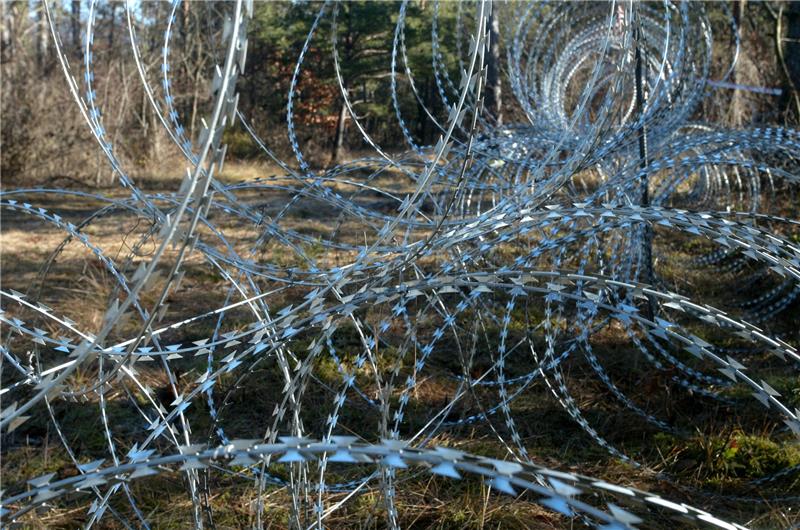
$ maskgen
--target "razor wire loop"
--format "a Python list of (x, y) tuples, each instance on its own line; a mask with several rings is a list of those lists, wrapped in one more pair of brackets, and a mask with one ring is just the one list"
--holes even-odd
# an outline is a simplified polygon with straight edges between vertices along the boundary
[[(615, 447), (582, 412), (563, 369), (567, 360), (582, 356), (612, 402), (663, 432), (684, 433), (630, 396), (590, 342), (593, 336), (614, 323), (655, 373), (665, 373), (679, 387), (728, 405), (739, 405), (724, 390), (747, 386), (758, 404), (786, 425), (776, 435), (800, 437), (800, 413), (744, 362), (754, 353), (767, 354), (788, 374), (797, 374), (800, 354), (785, 338), (757, 327), (792, 307), (800, 291), (800, 249), (791, 234), (800, 230), (797, 219), (768, 211), (771, 196), (798, 183), (800, 132), (784, 127), (731, 130), (692, 121), (693, 112), (709, 90), (713, 38), (704, 6), (690, 3), (459, 3), (455, 18), (457, 78), (445, 58), (442, 7), (437, 0), (431, 8), (431, 72), (447, 117), (426, 106), (411, 70), (406, 30), (410, 2), (400, 2), (391, 40), (390, 104), (409, 152), (391, 156), (367, 132), (348, 97), (337, 48), (337, 0), (321, 3), (297, 59), (287, 95), (286, 127), (299, 171), (275, 154), (239, 108), (235, 85), (247, 53), (246, 25), (253, 3), (239, 0), (228, 6), (211, 85), (212, 111), (195, 143), (188, 135), (172, 94), (173, 30), (181, 0), (171, 2), (160, 57), (160, 92), (150, 85), (130, 1), (126, 10), (133, 58), (150, 107), (189, 167), (177, 193), (144, 193), (128, 175), (108, 139), (96, 93), (93, 47), (97, 0), (90, 1), (83, 42), (83, 92), (74, 76), (46, 2), (45, 11), (67, 85), (96, 141), (131, 198), (121, 199), (58, 189), (11, 190), (0, 193), (0, 207), (63, 232), (64, 238), (42, 267), (37, 283), (42, 287), (56, 258), (72, 242), (95, 257), (113, 279), (104, 321), (96, 334), (40, 302), (43, 292), (0, 290), (5, 335), (0, 350), (16, 379), (1, 390), (0, 426), (11, 432), (41, 403), (79, 474), (61, 481), (50, 475), (29, 480), (29, 490), (2, 494), (0, 517), (6, 524), (49, 502), (91, 491), (88, 528), (109, 514), (127, 528), (133, 523), (109, 502), (121, 492), (141, 526), (149, 526), (128, 483), (143, 476), (179, 471), (186, 476), (195, 527), (213, 526), (210, 471), (258, 483), (251, 516), (255, 527), (263, 527), (266, 488), (285, 488), (290, 497), (290, 524), (320, 528), (345, 500), (330, 504), (329, 492), (380, 491), (390, 528), (400, 527), (396, 497), (409, 464), (450, 480), (477, 474), (502, 493), (529, 492), (541, 506), (604, 528), (633, 528), (657, 506), (695, 524), (740, 529), (698, 509), (627, 488), (537, 466), (512, 406), (540, 380), (587, 437), (616, 457), (639, 467), (648, 465)], [(378, 154), (313, 171), (297, 138), (294, 109), (305, 57), (314, 39), (330, 38), (335, 77), (344, 105), (361, 138)], [(732, 281), (771, 283), (760, 295), (739, 301), (745, 290), (731, 290), (732, 314), (677, 292), (655, 271), (648, 275), (641, 250), (652, 245), (653, 260), (674, 261), (659, 245), (661, 232), (704, 239), (714, 244), (679, 265)], [(521, 111), (517, 122), (495, 127), (483, 114), (489, 11), (509, 17), (504, 74)], [(264, 386), (276, 406), (259, 440), (239, 440), (225, 423), (232, 397), (261, 369), (274, 369), (284, 387)], [(282, 168), (286, 176), (228, 185), (217, 179), (226, 154), (220, 135), (238, 119), (260, 150)], [(82, 465), (51, 405), (56, 401), (88, 402), (96, 395), (108, 458)], [(197, 256), (226, 283), (220, 305), (192, 314), (172, 314), (164, 300), (180, 287), (189, 253)], [(451, 341), (457, 351), (454, 396), (414, 427), (406, 418), (413, 395)], [(503, 462), (435, 446), (438, 435), (467, 424), (486, 425), (514, 460)], [(113, 214), (144, 222), (124, 257), (114, 256), (85, 231)], [(108, 413), (110, 392), (120, 389), (148, 433), (130, 449), (124, 449)], [(39, 193), (99, 200), (105, 205), (76, 225), (33, 203)], [(305, 204), (319, 203), (339, 214), (323, 236), (313, 238), (292, 227), (290, 217)], [(406, 89), (441, 135), (433, 147), (416, 141), (399, 104)], [(358, 404), (374, 411), (379, 441), (340, 435), (345, 414)], [(160, 402), (135, 365), (158, 362), (167, 376), (171, 403)], [(330, 396), (327, 419), (319, 432), (304, 422), (312, 387)], [(285, 194), (291, 198), (272, 216), (243, 199), (246, 193)], [(178, 387), (173, 367), (197, 356), (206, 362), (187, 390)], [(714, 345), (690, 331), (691, 319), (737, 338), (735, 345)], [(193, 432), (187, 411), (205, 400), (212, 425), (206, 434)], [(225, 226), (226, 218), (252, 227), (256, 236), (243, 252)], [(329, 265), (306, 250), (309, 244), (351, 256), (345, 265)], [(168, 337), (208, 321), (206, 336), (189, 342), (172, 342)], [(66, 382), (78, 367), (96, 368), (95, 379), (74, 390)], [(271, 245), (296, 256), (293, 266), (258, 257)], [(796, 474), (795, 465), (750, 481), (755, 488)], [(112, 333), (129, 313), (142, 327), (125, 338)], [(332, 385), (318, 376), (315, 363), (330, 359), (337, 378)], [(734, 54), (721, 83), (729, 77), (740, 54), (740, 37), (733, 21)], [(402, 193), (379, 183), (391, 171), (409, 190)], [(482, 341), (490, 343), (488, 364), (473, 375)], [(363, 244), (344, 237), (346, 223), (355, 223), (364, 233)], [(331, 468), (351, 463), (357, 476), (331, 478)], [(394, 213), (359, 200), (374, 195), (398, 208)], [(336, 338), (352, 329), (358, 345), (342, 349)], [(280, 305), (278, 295), (301, 290), (297, 305)], [(655, 478), (704, 496), (663, 471)], [(526, 331), (516, 338), (514, 316), (524, 309)], [(646, 128), (648, 146), (644, 165), (636, 144)], [(240, 308), (252, 319), (244, 329), (232, 323)], [(632, 74), (637, 61), (643, 70), (641, 92)], [(168, 270), (162, 287), (154, 281), (158, 265)], [(151, 243), (156, 248), (148, 263), (138, 251)], [(639, 204), (643, 181), (648, 183), (649, 204)], [(156, 303), (148, 308), (141, 296), (154, 289)], [(469, 396), (475, 407), (452, 417)], [(511, 259), (498, 251), (510, 245), (519, 249)], [(652, 315), (638, 308), (648, 299), (654, 303)], [(275, 467), (287, 466), (289, 479), (280, 479)], [(618, 504), (592, 504), (610, 494)], [(586, 173), (597, 175), (596, 183), (587, 186)], [(647, 96), (636, 111), (636, 94)], [(155, 452), (163, 443), (175, 451)]]

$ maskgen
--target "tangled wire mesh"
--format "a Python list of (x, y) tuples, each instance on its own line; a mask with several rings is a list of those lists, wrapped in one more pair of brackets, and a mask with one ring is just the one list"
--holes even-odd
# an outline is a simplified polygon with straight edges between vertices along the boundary
[[(408, 0), (399, 3), (391, 45), (391, 104), (408, 150), (390, 154), (370, 133), (354, 109), (340, 69), (337, 2), (322, 2), (299, 54), (287, 97), (286, 128), (297, 165), (277, 157), (238, 106), (237, 79), (244, 71), (252, 0), (230, 2), (211, 90), (213, 103), (197, 139), (189, 138), (171, 94), (171, 46), (180, 0), (172, 1), (156, 81), (141, 58), (130, 2), (127, 21), (133, 55), (150, 107), (189, 167), (178, 191), (147, 194), (129, 175), (106, 132), (94, 87), (93, 39), (97, 2), (90, 1), (79, 82), (45, 3), (62, 71), (87, 125), (128, 196), (120, 198), (60, 189), (4, 190), (0, 206), (64, 233), (27, 293), (2, 288), (2, 418), (6, 439), (33, 414), (45, 414), (77, 470), (63, 479), (52, 473), (12, 486), (2, 494), (2, 524), (12, 525), (67, 498), (88, 499), (86, 527), (111, 519), (125, 527), (151, 527), (132, 486), (138, 479), (168, 473), (183, 475), (195, 527), (213, 527), (212, 474), (254, 485), (250, 524), (260, 529), (271, 522), (264, 498), (275, 489), (289, 492), (289, 527), (319, 528), (349, 500), (374, 492), (387, 528), (400, 527), (396, 498), (407, 477), (425, 473), (457, 480), (479, 477), (497, 491), (527, 498), (579, 524), (625, 529), (672, 517), (687, 525), (742, 528), (697, 508), (647, 492), (542, 466), (527, 441), (534, 422), (516, 407), (535, 386), (542, 385), (592, 442), (633, 467), (645, 466), (577, 396), (582, 390), (568, 377), (568, 363), (580, 357), (603, 392), (605, 410), (624, 410), (642, 419), (652, 433), (686, 434), (691, 428), (658, 407), (675, 391), (708, 411), (756, 405), (778, 424), (771, 437), (796, 440), (800, 433), (800, 411), (763, 379), (770, 373), (796, 377), (800, 356), (789, 334), (761, 329), (794, 307), (800, 288), (800, 253), (794, 194), (799, 178), (800, 132), (780, 127), (729, 130), (697, 120), (696, 108), (708, 94), (712, 55), (711, 26), (701, 3), (463, 3), (458, 7), (458, 43), (442, 42), (438, 29), (439, 3), (432, 7), (431, 67), (447, 120), (425, 109), (440, 138), (430, 146), (415, 136), (398, 94), (411, 92), (424, 108), (406, 53)], [(296, 131), (293, 110), (311, 41), (330, 37), (338, 82), (349, 118), (375, 155), (314, 171)], [(103, 320), (90, 330), (77, 321), (85, 299), (62, 311), (42, 303), (62, 252), (78, 246), (110, 281), (103, 293)], [(282, 176), (229, 184), (218, 179), (226, 153), (222, 134), (238, 120), (264, 154), (282, 168)], [(87, 463), (53, 408), (59, 402), (95, 408), (108, 456)], [(503, 32), (503, 75), (517, 105), (500, 120), (487, 103), (492, 20), (500, 9), (515, 23)], [(505, 459), (474, 455), (447, 444), (447, 434), (466, 427), (486, 426), (508, 452)], [(695, 271), (723, 294), (724, 311), (668, 282), (661, 273), (671, 268)], [(54, 194), (62, 201), (103, 201), (80, 224), (69, 222), (30, 198)], [(223, 291), (186, 294), (190, 302), (175, 306), (190, 266), (223, 280)], [(624, 369), (610, 367), (596, 340), (613, 328), (631, 344)], [(666, 382), (647, 403), (625, 377), (626, 370), (662, 374)], [(417, 397), (430, 373), (449, 369), (446, 399)], [(113, 215), (135, 227), (118, 233), (119, 248), (93, 242), (92, 227), (114, 232)], [(798, 474), (797, 464), (751, 478), (753, 488)], [(459, 76), (442, 59), (441, 47), (458, 46)], [(695, 243), (688, 255), (668, 251), (675, 238)], [(249, 412), (254, 394), (274, 408)], [(152, 389), (152, 370), (166, 375), (165, 387)], [(678, 478), (663, 470), (655, 478), (677, 486)], [(799, 497), (788, 492), (771, 499), (792, 504)], [(297, 218), (314, 219), (313, 232), (298, 226)], [(233, 421), (244, 408), (250, 424)], [(125, 423), (119, 420), (119, 401), (125, 401)]]

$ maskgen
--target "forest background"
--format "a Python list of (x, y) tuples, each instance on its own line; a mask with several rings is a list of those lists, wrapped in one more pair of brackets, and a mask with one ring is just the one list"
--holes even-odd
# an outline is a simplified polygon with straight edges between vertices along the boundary
[[(71, 96), (56, 56), (53, 40), (41, 3), (37, 1), (2, 2), (2, 47), (0, 71), (2, 75), (2, 141), (1, 168), (4, 186), (59, 184), (106, 187), (114, 185), (113, 172), (101, 155)], [(781, 95), (711, 87), (697, 116), (726, 125), (797, 124), (800, 113), (800, 2), (752, 2), (738, 0), (705, 4), (715, 34), (712, 80), (722, 76), (729, 65), (737, 38), (730, 21), (739, 21), (740, 54), (729, 82), (747, 86), (777, 88)], [(95, 98), (103, 112), (103, 123), (121, 160), (134, 178), (175, 176), (184, 166), (149, 104), (131, 52), (128, 13), (125, 1), (98, 3), (94, 30), (93, 63)], [(255, 2), (255, 16), (248, 32), (248, 65), (239, 83), (240, 107), (258, 134), (281, 159), (294, 161), (286, 129), (288, 91), (297, 60), (321, 2)], [(359, 120), (376, 140), (389, 152), (407, 149), (391, 101), (392, 46), (400, 2), (368, 1), (339, 3), (337, 18), (337, 44), (343, 84)], [(400, 54), (396, 58), (400, 110), (413, 135), (422, 144), (435, 142), (436, 128), (425, 112), (442, 118), (444, 107), (432, 64), (433, 12), (438, 9), (439, 54), (452, 79), (458, 77), (459, 53), (464, 55), (475, 3), (423, 0), (408, 5), (405, 39), (407, 59), (417, 93), (411, 91)], [(334, 69), (331, 17), (324, 17), (310, 43), (301, 69), (293, 111), (298, 143), (313, 167), (322, 168), (369, 151), (346, 111)], [(170, 89), (179, 118), (190, 138), (195, 138), (209, 100), (209, 84), (220, 48), (224, 7), (217, 2), (189, 1), (177, 5), (170, 43)], [(161, 89), (160, 69), (164, 34), (172, 7), (171, 2), (133, 2), (130, 17), (149, 82), (158, 94)], [(83, 49), (89, 6), (88, 0), (63, 0), (50, 6), (54, 22), (75, 79), (83, 80)], [(276, 171), (240, 124), (226, 132), (230, 158), (257, 166), (254, 175)], [(499, 109), (508, 122), (515, 120), (515, 103), (505, 77), (505, 44), (501, 37), (493, 60), (498, 69), (495, 91)], [(514, 34), (513, 8), (498, 10), (500, 36)]]

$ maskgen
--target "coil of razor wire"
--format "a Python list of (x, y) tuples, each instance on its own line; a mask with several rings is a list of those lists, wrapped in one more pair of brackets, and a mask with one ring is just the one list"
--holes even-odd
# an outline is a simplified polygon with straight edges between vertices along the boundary
[[(370, 133), (349, 93), (342, 65), (340, 1), (317, 2), (286, 93), (285, 131), (294, 160), (282, 159), (257, 130), (247, 108), (240, 108), (236, 82), (245, 71), (253, 0), (235, 0), (206, 15), (224, 17), (210, 85), (211, 104), (195, 139), (175, 103), (173, 39), (181, 0), (171, 1), (153, 76), (138, 35), (134, 1), (126, 3), (129, 45), (147, 104), (186, 165), (186, 176), (174, 190), (154, 194), (132, 178), (106, 131), (95, 85), (94, 39), (99, 2), (90, 0), (77, 76), (46, 0), (43, 6), (69, 92), (126, 197), (53, 188), (11, 189), (0, 192), (0, 209), (62, 235), (27, 292), (1, 287), (2, 375), (0, 426), (7, 438), (35, 415), (45, 415), (76, 470), (71, 476), (45, 475), (2, 487), (0, 517), (4, 525), (23, 525), (30, 513), (83, 501), (87, 529), (110, 521), (125, 528), (152, 527), (135, 485), (155, 476), (182, 475), (195, 528), (215, 527), (212, 495), (222, 480), (250, 485), (249, 524), (260, 529), (272, 523), (265, 499), (275, 490), (286, 493), (291, 528), (323, 528), (342, 505), (371, 491), (389, 528), (403, 527), (401, 492), (414, 477), (434, 475), (447, 480), (481, 480), (498, 493), (523, 497), (569, 520), (606, 529), (645, 527), (670, 518), (695, 527), (746, 528), (681, 501), (542, 465), (531, 439), (532, 421), (524, 401), (539, 387), (573, 421), (582, 437), (620, 461), (702, 502), (709, 495), (635, 453), (588, 406), (570, 367), (583, 362), (607, 409), (638, 417), (648, 432), (691, 438), (692, 429), (640, 394), (598, 344), (611, 331), (628, 341), (627, 363), (667, 381), (665, 391), (681, 393), (706, 412), (746, 409), (774, 423), (771, 437), (792, 444), (800, 443), (800, 408), (765, 380), (776, 373), (798, 384), (798, 334), (770, 325), (779, 318), (797, 321), (800, 286), (800, 222), (791, 199), (800, 180), (800, 130), (780, 126), (733, 129), (702, 121), (697, 109), (712, 89), (714, 35), (702, 2), (459, 2), (454, 20), (446, 20), (439, 0), (423, 15), (430, 17), (430, 69), (437, 101), (424, 98), (410, 58), (412, 2), (400, 0), (387, 42), (390, 53), (387, 103), (408, 150), (395, 154)], [(372, 155), (315, 170), (298, 131), (297, 106), (310, 52), (322, 40), (330, 45), (335, 84), (348, 118)], [(48, 280), (69, 252), (88, 254), (110, 280), (101, 324), (89, 330), (67, 309), (46, 306)], [(226, 156), (223, 133), (238, 125), (283, 175), (229, 184), (219, 178)], [(62, 404), (96, 409), (106, 457), (86, 462), (55, 409)], [(721, 495), (733, 502), (800, 502), (798, 491), (778, 494), (767, 485), (796, 484), (800, 463), (751, 477), (745, 494)], [(505, 53), (500, 68), (514, 103), (502, 119), (487, 104), (492, 45), (498, 37)], [(486, 429), (506, 452), (505, 460), (479, 455), (452, 441), (468, 427)], [(171, 304), (199, 269), (219, 280), (219, 292), (205, 292), (184, 307)], [(676, 267), (705, 278), (725, 295), (710, 301), (667, 277)], [(61, 200), (102, 205), (78, 223), (39, 203), (53, 194)], [(113, 249), (91, 235), (117, 215), (137, 226)], [(439, 138), (429, 143), (416, 135), (401, 100), (415, 101)], [(448, 397), (419, 406), (428, 379), (444, 373)], [(296, 216), (328, 211), (314, 237), (295, 224)], [(249, 391), (269, 403), (271, 410), (247, 411)], [(735, 44), (731, 64), (718, 83), (729, 78), (742, 46), (733, 21)], [(152, 370), (164, 374), (166, 389), (153, 389)], [(675, 240), (693, 242), (682, 255), (670, 247)], [(125, 425), (111, 413), (125, 401)], [(373, 422), (370, 431), (356, 432), (361, 417)], [(239, 412), (255, 423), (247, 429), (234, 419)], [(494, 17), (503, 17), (502, 33), (493, 36)], [(442, 36), (453, 22), (455, 42)]]

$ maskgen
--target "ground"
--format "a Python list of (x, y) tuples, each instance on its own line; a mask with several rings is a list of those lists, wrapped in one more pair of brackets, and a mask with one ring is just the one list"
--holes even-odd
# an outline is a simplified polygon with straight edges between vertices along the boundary
[[(768, 414), (743, 387), (718, 388), (732, 401), (727, 405), (690, 393), (674, 381), (675, 371), (657, 371), (643, 359), (622, 327), (612, 320), (592, 335), (591, 346), (614, 381), (634, 403), (677, 428), (674, 433), (664, 432), (622, 407), (599, 380), (582, 354), (573, 354), (563, 366), (565, 380), (577, 405), (602, 436), (642, 465), (624, 463), (595, 444), (540, 383), (526, 389), (510, 408), (522, 441), (536, 463), (660, 493), (669, 499), (707, 509), (721, 518), (763, 529), (800, 525), (800, 505), (779, 498), (800, 493), (800, 474), (795, 473), (759, 487), (750, 481), (800, 463), (800, 446), (784, 430), (778, 416)], [(63, 231), (25, 215), (2, 211), (2, 288), (25, 292), (75, 321), (79, 329), (98, 330), (115, 282), (93, 254), (74, 241), (68, 242), (44, 275), (41, 268), (65, 237)], [(524, 494), (516, 498), (491, 492), (479, 479), (455, 481), (418, 472), (400, 472), (396, 488), (401, 526), (419, 528), (557, 528), (582, 525), (547, 511)], [(109, 457), (96, 396), (80, 403), (53, 401), (52, 416), (41, 406), (29, 421), (3, 439), (2, 486), (7, 492), (25, 488), (25, 480), (53, 471), (62, 476), (77, 473), (54, 428), (54, 417), (80, 462)], [(281, 396), (282, 378), (275, 363), (255, 367), (243, 380), (225, 379), (217, 394), (226, 395), (222, 424), (231, 437), (261, 437)], [(707, 240), (658, 229), (655, 238), (656, 272), (665, 288), (688, 292), (709, 305), (725, 304), (725, 280), (735, 281), (736, 276), (710, 278), (707, 268), (690, 265), (690, 258), (715, 247)], [(436, 348), (408, 403), (407, 428), (421, 426), (450, 400), (463, 373), (456, 340), (446, 337)], [(131, 484), (140, 508), (156, 528), (184, 528), (191, 523), (191, 505), (181, 473), (167, 473)], [(184, 282), (169, 298), (168, 321), (221, 306), (229, 283), (194, 254), (188, 259)], [(135, 247), (148, 224), (116, 209), (83, 230), (107, 255), (124, 257), (133, 247), (137, 254), (128, 271), (152, 251), (151, 242)], [(250, 524), (254, 482), (210, 472), (213, 494), (208, 500), (217, 528), (239, 528)], [(436, 434), (430, 442), (500, 459), (511, 457), (494, 430), (509, 438), (504, 421), (498, 416), (492, 421), (458, 425)], [(314, 377), (305, 395), (303, 423), (311, 433), (322, 429), (339, 376), (335, 364), (326, 356), (315, 361)], [(783, 394), (786, 403), (800, 408), (800, 378), (765, 352), (744, 353), (748, 369)], [(378, 494), (370, 491), (345, 504), (327, 520), (332, 528), (383, 528), (385, 508)], [(118, 449), (125, 451), (144, 434), (126, 390), (118, 386), (104, 396)], [(77, 496), (26, 517), (29, 528), (73, 528), (87, 521), (88, 497)], [(36, 194), (24, 198), (76, 224), (105, 205), (94, 199)], [(281, 225), (313, 238), (330, 234), (333, 213), (308, 203), (292, 209)], [(544, 348), (542, 331), (530, 327), (544, 318), (542, 299), (531, 299), (513, 310), (507, 344), (526, 338)], [(339, 429), (375, 440), (379, 424), (366, 402), (353, 397), (339, 419)], [(489, 322), (476, 346), (471, 368), (473, 377), (491, 367), (500, 330)], [(251, 224), (222, 219), (219, 226), (242, 253), (251, 246), (260, 233)], [(286, 491), (273, 488), (264, 499), (271, 528), (286, 527), (289, 515)], [(798, 346), (798, 302), (764, 327)], [(496, 400), (496, 391), (482, 388), (450, 410), (448, 421), (461, 419)], [(199, 399), (187, 411), (196, 440), (214, 439), (208, 406)], [(301, 266), (303, 261), (276, 242), (264, 246), (257, 259), (285, 267)], [(360, 342), (355, 329), (344, 326), (333, 337), (345, 365), (352, 364)], [(269, 176), (275, 169), (232, 163), (220, 177), (228, 183)], [(291, 198), (276, 191), (269, 195), (245, 191), (240, 199), (272, 214)], [(324, 264), (346, 264), (354, 252), (333, 251), (307, 241), (302, 252)], [(141, 381), (170, 398), (165, 372), (157, 363), (140, 363)], [(196, 340), (213, 334), (215, 321), (206, 319), (164, 338), (171, 342)], [(734, 349), (739, 343), (714, 327), (687, 321), (686, 326), (700, 337)], [(205, 357), (173, 363), (182, 373), (178, 386), (185, 390), (204, 369)], [(507, 378), (528, 373), (533, 362), (529, 355), (514, 354), (507, 359)], [(303, 289), (284, 289), (270, 298), (270, 307), (279, 308), (302, 300)], [(152, 192), (177, 190), (178, 179), (143, 179), (142, 186)], [(356, 370), (360, 388), (374, 400), (379, 392), (368, 370)], [(250, 322), (248, 312), (233, 311), (225, 318), (225, 329), (240, 328)], [(346, 221), (336, 226), (342, 240), (359, 241), (358, 224)], [(91, 369), (76, 372), (69, 383), (77, 388), (97, 375)], [(118, 339), (134, 333), (140, 323), (134, 317), (115, 330)], [(36, 317), (9, 303), (2, 308), (25, 320)], [(494, 250), (497, 259), (507, 259), (518, 251), (511, 245)], [(111, 505), (131, 518), (130, 507), (121, 495)], [(291, 345), (301, 353), (312, 337), (300, 334)], [(329, 480), (357, 476), (359, 470), (332, 471)], [(653, 528), (672, 528), (670, 519), (651, 519)], [(714, 369), (680, 354), (683, 361), (711, 373)], [(403, 359), (400, 373), (412, 372), (415, 359)], [(475, 316), (466, 312), (458, 316), (465, 330)], [(429, 333), (436, 323), (420, 322), (419, 334)], [(108, 196), (125, 197), (122, 189), (99, 190)], [(158, 282), (142, 298), (152, 305)], [(18, 339), (3, 331), (4, 344), (13, 346)], [(552, 323), (569, 327), (569, 313)], [(753, 284), (753, 296), (772, 284)], [(107, 516), (100, 528), (114, 527), (115, 519)], [(345, 494), (330, 493), (329, 506)], [(507, 301), (498, 296), (493, 302), (500, 308)], [(388, 373), (392, 351), (386, 354)]]

